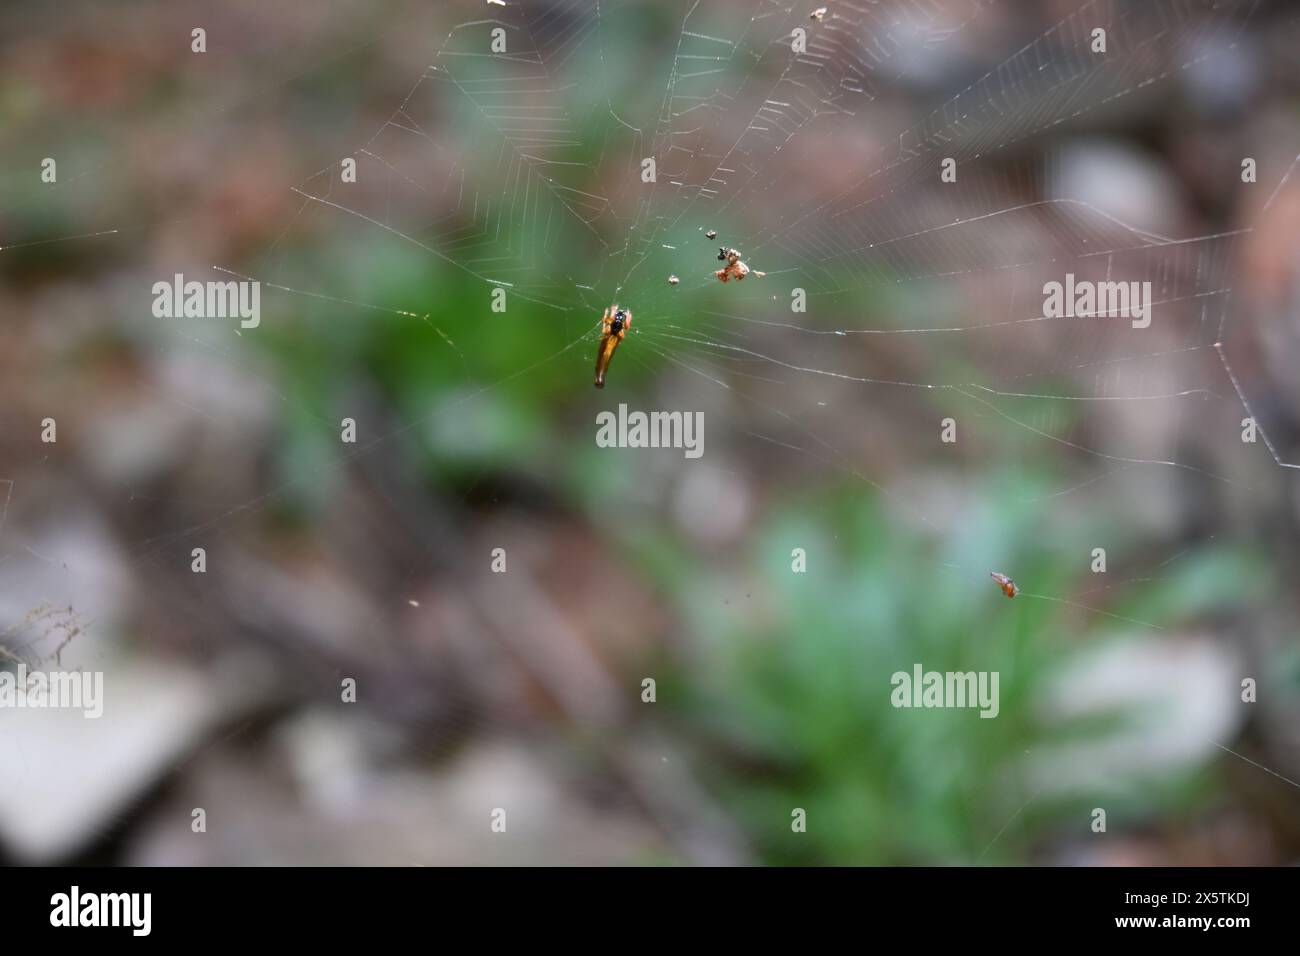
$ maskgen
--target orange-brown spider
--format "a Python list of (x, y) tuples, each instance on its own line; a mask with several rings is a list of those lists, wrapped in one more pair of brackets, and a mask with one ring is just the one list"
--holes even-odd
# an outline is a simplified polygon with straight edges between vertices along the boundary
[(595, 387), (604, 388), (606, 373), (615, 351), (633, 322), (630, 310), (624, 310), (616, 304), (605, 309), (602, 318), (602, 332), (598, 350), (595, 374)]

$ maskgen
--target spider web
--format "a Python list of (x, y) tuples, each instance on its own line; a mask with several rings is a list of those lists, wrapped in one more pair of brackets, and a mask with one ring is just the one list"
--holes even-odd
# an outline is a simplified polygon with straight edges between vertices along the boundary
[[(335, 159), (290, 188), (303, 202), (252, 273), (216, 265), (217, 274), (258, 279), (268, 289), (331, 307), (316, 319), (388, 311), (425, 324), (461, 361), (471, 388), (458, 405), (557, 360), (585, 378), (604, 305), (619, 300), (636, 313), (635, 334), (617, 361), (677, 369), (737, 397), (768, 420), (753, 437), (843, 469), (930, 530), (937, 524), (899, 488), (899, 475), (876, 474), (824, 427), (822, 409), (868, 398), (883, 417), (916, 415), (916, 389), (943, 415), (995, 419), (1021, 438), (997, 449), (1012, 460), (1044, 443), (1103, 467), (1068, 478), (1053, 500), (1137, 468), (1171, 468), (1232, 482), (1177, 455), (1182, 429), (1217, 417), (1226, 443), (1251, 405), (1229, 361), (1231, 234), (1159, 235), (1057, 190), (1053, 157), (1024, 156), (1033, 137), (1159, 91), (1232, 45), (1256, 4), (1247, 2), (1214, 5), (1087, 3), (960, 86), (960, 52), (937, 73), (934, 57), (987, 25), (991, 2), (864, 4), (834, 0), (818, 22), (802, 4), (676, 4), (675, 51), (663, 74), (650, 80), (625, 68), (630, 50), (610, 51), (606, 37), (647, 16), (643, 4), (575, 2), (486, 4), (487, 15), (454, 24), (386, 123), (353, 149), (359, 182), (342, 185)], [(483, 283), (485, 294), (498, 288), (540, 310), (555, 347), (501, 380), (482, 380), (437, 315), (438, 303), (366, 302), (322, 281), (320, 261), (296, 261), (285, 251), (297, 234), (348, 230), (364, 253), (359, 268), (413, 251), (432, 265)], [(1097, 280), (1151, 281), (1155, 321), (1142, 331), (1114, 319), (1044, 318), (1041, 289), (1067, 272)], [(136, 557), (145, 561), (292, 491), (294, 482), (142, 545)], [(1177, 429), (1120, 444), (1113, 425), (1153, 402), (1174, 403)], [(718, 290), (712, 273), (715, 244), (736, 245), (764, 276)], [(936, 105), (918, 122), (900, 124), (889, 93), (912, 84), (933, 92)], [(336, 459), (341, 466), (427, 421), (414, 419)], [(119, 232), (109, 229), (7, 246), (97, 238)], [(1283, 460), (1260, 421), (1264, 445), (1279, 467), (1298, 467)], [(807, 293), (808, 312), (790, 313), (793, 289)], [(1108, 31), (1105, 55), (1090, 49), (1097, 26)], [(658, 164), (654, 183), (638, 175), (647, 156)], [(939, 177), (944, 160), (956, 161), (958, 183)], [(490, 50), (492, 29), (505, 31), (506, 51)], [(792, 50), (794, 32), (806, 33), (806, 48)], [(839, 172), (848, 154), (861, 175)], [(878, 306), (858, 315), (865, 294)], [(1080, 418), (1078, 406), (1106, 409)]]
[[(636, 332), (617, 360), (681, 369), (756, 405), (777, 427), (759, 437), (836, 461), (931, 527), (932, 523), (807, 423), (814, 409), (853, 399), (845, 387), (864, 389), (885, 413), (914, 410), (916, 388), (947, 415), (995, 419), (1020, 435), (1022, 453), (1043, 442), (1112, 470), (1163, 466), (1230, 481), (1178, 456), (1178, 431), (1126, 443), (1114, 437), (1115, 416), (1141, 415), (1145, 403), (1173, 403), (1177, 424), (1221, 420), (1223, 441), (1233, 441), (1245, 398), (1227, 360), (1233, 234), (1164, 236), (1065, 194), (1056, 157), (1027, 156), (1026, 143), (1062, 124), (1083, 124), (1138, 97), (1152, 97), (1234, 42), (1254, 4), (1088, 3), (946, 97), (946, 76), (911, 76), (980, 25), (990, 3), (860, 4), (836, 0), (819, 23), (802, 4), (681, 4), (675, 51), (664, 77), (647, 82), (638, 63), (634, 90), (606, 39), (645, 11), (628, 3), (509, 4), (451, 28), (428, 68), (382, 127), (356, 149), (360, 184), (341, 184), (335, 162), (292, 188), (305, 200), (285, 235), (297, 229), (349, 229), (359, 242), (407, 248), (483, 283), (486, 291), (497, 288), (540, 308), (556, 332), (555, 349), (518, 374), (556, 360), (573, 366), (575, 383), (590, 360), (603, 307), (615, 300), (634, 310)], [(1044, 317), (1042, 288), (1067, 273), (1086, 280), (1151, 282), (1153, 325), (1143, 330), (1111, 317)], [(431, 320), (437, 303), (361, 304), (322, 285), (314, 263), (296, 269), (273, 254), (257, 277), (274, 289)], [(935, 106), (918, 123), (890, 129), (889, 91), (913, 82), (935, 89)], [(764, 277), (716, 290), (713, 248), (734, 244)], [(808, 312), (791, 314), (795, 288), (807, 293)], [(1090, 48), (1097, 26), (1107, 30), (1107, 53)], [(506, 51), (490, 52), (491, 30), (504, 30)], [(641, 161), (656, 160), (655, 182), (641, 181)], [(955, 160), (958, 182), (941, 181), (943, 161)], [(975, 366), (981, 376), (955, 378), (943, 369)], [(791, 50), (795, 30), (806, 31), (806, 51)], [(853, 315), (865, 294), (880, 307)], [(860, 175), (839, 172), (846, 154)], [(1091, 473), (1062, 494), (1099, 480)], [(1079, 417), (1080, 405), (1109, 406)]]
[[(946, 523), (907, 483), (909, 463), (935, 454), (940, 418), (997, 425), (998, 442), (981, 453), (1015, 465), (1049, 449), (1065, 463), (1044, 507), (1096, 492), (1112, 477), (1141, 470), (1183, 472), (1214, 483), (1242, 480), (1205, 466), (1198, 440), (1242, 456), (1265, 453), (1238, 441), (1240, 417), (1254, 415), (1232, 356), (1232, 269), (1238, 232), (1203, 235), (1159, 231), (1073, 194), (1065, 157), (1033, 146), (1058, 128), (1084, 130), (1139, 99), (1164, 97), (1196, 66), (1232, 47), (1256, 3), (1086, 2), (1042, 34), (1012, 39), (1014, 18), (996, 1), (873, 3), (831, 0), (821, 21), (809, 17), (818, 2), (515, 2), (461, 4), (439, 11), (450, 26), (385, 123), (289, 187), (301, 202), (276, 239), (247, 265), (217, 264), (215, 272), (262, 282), (264, 323), (305, 304), (319, 324), (390, 312), (427, 327), (433, 341), (457, 355), (468, 388), (452, 410), (554, 362), (572, 371), (573, 389), (588, 392), (601, 310), (615, 301), (634, 311), (636, 327), (618, 351), (600, 407), (618, 399), (623, 366), (696, 386), (683, 401), (711, 395), (764, 449), (837, 467), (932, 533)], [(1151, 282), (1153, 321), (1145, 330), (1113, 317), (1044, 317), (1042, 288), (1068, 273), (1087, 280)], [(447, 317), (436, 301), (392, 301), (354, 277), (378, 261), (413, 257), (442, 278), (482, 285), (482, 314)], [(550, 346), (504, 377), (487, 377), (485, 362), (459, 344), (458, 324), (511, 324), (520, 311)], [(139, 541), (131, 559), (144, 566), (236, 527), (241, 519), (302, 484), (291, 480), (161, 537)], [(915, 423), (889, 464), (871, 461), (855, 415)], [(345, 265), (294, 255), (295, 239), (343, 235), (358, 259)], [(717, 246), (735, 246), (762, 276), (723, 286), (714, 277)], [(666, 28), (676, 41), (666, 63), (640, 57), (619, 37)], [(338, 468), (369, 457), (383, 443), (427, 425), (423, 417), (406, 421), (331, 461)], [(976, 66), (967, 46), (1007, 28), (1006, 55), (991, 69)], [(1157, 403), (1170, 407), (1162, 433), (1114, 427)], [(1103, 606), (1030, 590), (1024, 595), (1114, 618)], [(918, 121), (899, 101), (919, 91), (933, 104)], [(252, 336), (216, 339), (242, 362)], [(358, 182), (340, 181), (338, 156), (357, 159)], [(1276, 448), (1261, 421), (1265, 449), (1279, 467), (1294, 468)], [(501, 287), (511, 303), (500, 317), (490, 310), (491, 293)], [(982, 577), (995, 560), (949, 571)], [(1106, 53), (1090, 48), (1097, 27), (1106, 29)], [(807, 311), (791, 311), (793, 290), (806, 294)], [(955, 160), (956, 182), (943, 181), (944, 160)], [(504, 30), (505, 52), (490, 49), (495, 29)], [(646, 158), (656, 161), (653, 183), (640, 176)], [(806, 50), (791, 48), (795, 31), (806, 33)], [(8, 504), (22, 490), (4, 479)], [(1159, 631), (1160, 621), (1123, 621)]]

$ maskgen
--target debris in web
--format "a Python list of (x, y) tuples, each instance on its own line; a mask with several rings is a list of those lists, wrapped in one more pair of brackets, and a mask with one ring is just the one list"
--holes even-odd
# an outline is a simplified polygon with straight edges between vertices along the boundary
[[(734, 278), (738, 281), (742, 280), (751, 273), (750, 267), (743, 261), (741, 252), (735, 248), (719, 247), (718, 260), (726, 263), (724, 268), (716, 271), (715, 276), (724, 283)], [(766, 273), (752, 269), (752, 274), (757, 277), (763, 277)]]
[(1013, 579), (1007, 575), (996, 571), (990, 571), (989, 574), (1007, 598), (1013, 598), (1019, 593), (1019, 589)]
[(61, 654), (70, 642), (84, 632), (85, 626), (81, 618), (71, 606), (60, 606), (45, 602), (29, 612), (19, 621), (0, 632), (0, 663), (21, 664), (41, 664), (51, 659), (61, 666)]

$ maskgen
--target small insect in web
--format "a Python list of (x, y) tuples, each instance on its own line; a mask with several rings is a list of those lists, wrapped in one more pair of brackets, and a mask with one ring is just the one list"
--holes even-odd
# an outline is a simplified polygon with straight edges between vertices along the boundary
[(734, 278), (739, 282), (752, 273), (755, 277), (763, 277), (766, 273), (752, 269), (742, 260), (742, 253), (734, 248), (719, 247), (718, 260), (726, 263), (723, 269), (717, 270), (714, 274), (723, 284)]
[(1018, 594), (1020, 590), (1014, 581), (1008, 576), (999, 572), (990, 571), (990, 575), (1006, 597), (1013, 598)]
[(606, 308), (602, 318), (602, 332), (598, 350), (595, 374), (595, 387), (604, 388), (606, 373), (614, 353), (632, 323), (632, 315), (630, 310), (624, 310), (616, 304)]
[(717, 234), (716, 230), (710, 229), (705, 233), (707, 239), (712, 240), (716, 238)]

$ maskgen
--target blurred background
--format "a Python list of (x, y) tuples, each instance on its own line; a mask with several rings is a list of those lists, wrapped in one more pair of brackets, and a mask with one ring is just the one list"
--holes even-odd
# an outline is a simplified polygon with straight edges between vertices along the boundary
[[(0, 710), (0, 858), (10, 863), (217, 864), (1290, 864), (1300, 849), (1300, 648), (1297, 637), (1300, 302), (1300, 83), (1296, 8), (1280, 3), (877, 2), (775, 3), (746, 0), (245, 3), (8, 3), (0, 14), (0, 633), (4, 664), (104, 672), (105, 713)], [(1042, 285), (1066, 275), (1152, 282), (1154, 322), (1042, 317)], [(596, 447), (596, 413), (618, 407), (704, 413), (704, 454)], [(1000, 713), (892, 708), (890, 674), (928, 669), (1000, 673)], [(154, 317), (152, 285), (179, 273), (194, 281), (259, 280), (262, 321)], [(635, 313), (602, 392), (591, 387), (601, 310), (615, 301)], [(762, 278), (717, 283), (717, 246), (737, 247)], [(1008, 602), (987, 574), (1012, 575), (1023, 594)], [(1242, 441), (1248, 416), (1268, 440)]]

